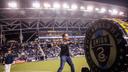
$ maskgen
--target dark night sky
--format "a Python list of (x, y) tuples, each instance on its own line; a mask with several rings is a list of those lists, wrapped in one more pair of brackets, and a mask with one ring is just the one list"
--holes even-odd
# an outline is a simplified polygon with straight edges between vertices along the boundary
[(128, 9), (128, 0), (84, 0), (87, 1), (94, 1), (106, 3), (118, 5), (127, 7)]

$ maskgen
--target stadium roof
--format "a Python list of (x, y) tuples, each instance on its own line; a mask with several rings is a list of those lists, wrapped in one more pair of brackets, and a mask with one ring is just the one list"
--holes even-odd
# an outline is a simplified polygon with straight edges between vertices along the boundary
[(95, 1), (105, 3), (117, 5), (127, 7), (128, 9), (128, 0), (83, 0), (86, 1)]
[[(128, 0), (57, 0), (60, 1), (93, 1), (105, 3), (117, 5), (122, 6), (124, 6), (128, 8)], [(11, 1), (19, 1), (21, 3), (22, 1), (23, 4), (27, 4), (28, 2), (29, 1), (30, 4), (30, 1), (47, 1), (47, 0), (1, 0), (0, 4), (0, 8), (4, 8), (6, 6), (6, 2)], [(55, 0), (50, 0), (53, 1)]]

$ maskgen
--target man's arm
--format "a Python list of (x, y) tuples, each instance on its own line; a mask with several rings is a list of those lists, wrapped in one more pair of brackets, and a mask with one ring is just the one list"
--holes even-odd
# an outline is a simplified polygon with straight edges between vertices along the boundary
[(5, 65), (5, 60), (3, 58), (3, 63), (1, 64)]
[(13, 60), (12, 64), (15, 64), (15, 56), (13, 55), (12, 54)]
[(5, 64), (6, 54), (3, 56), (3, 63), (2, 61), (3, 65)]
[(69, 49), (69, 53), (71, 57), (74, 57), (73, 52), (72, 54), (71, 49)]
[(59, 48), (60, 50), (59, 54), (57, 55), (60, 56), (61, 49), (61, 45), (59, 43), (59, 46), (58, 44), (56, 48)]

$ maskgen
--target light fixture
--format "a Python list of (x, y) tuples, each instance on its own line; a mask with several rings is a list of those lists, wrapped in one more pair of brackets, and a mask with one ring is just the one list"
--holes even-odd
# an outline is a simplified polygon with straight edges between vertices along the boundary
[(106, 11), (106, 9), (105, 8), (101, 8), (100, 13), (105, 13)]
[(88, 5), (87, 7), (87, 11), (92, 12), (94, 8), (92, 5)]
[(32, 6), (34, 7), (32, 8), (38, 8), (36, 9), (40, 8), (40, 3), (38, 2), (33, 2)]
[(80, 7), (81, 10), (85, 10), (85, 7), (83, 6)]
[(17, 3), (14, 1), (12, 1), (8, 3), (8, 7), (11, 8), (17, 8)]
[(119, 15), (124, 15), (124, 12), (120, 11), (122, 12), (119, 12)]
[(113, 10), (108, 10), (109, 13), (113, 12), (111, 11)]
[(118, 14), (118, 10), (114, 9), (113, 9), (111, 14), (113, 15), (117, 15)]
[(79, 7), (75, 4), (72, 4), (71, 7), (72, 10), (75, 10)]
[(64, 9), (69, 9), (69, 5), (66, 3), (64, 3), (63, 6)]
[(96, 12), (97, 11), (101, 10), (99, 8), (95, 8)]
[(43, 6), (44, 4), (44, 8), (50, 8), (52, 6), (48, 3), (44, 3)]
[(56, 9), (60, 9), (60, 4), (57, 2), (56, 1), (53, 5), (53, 8)]

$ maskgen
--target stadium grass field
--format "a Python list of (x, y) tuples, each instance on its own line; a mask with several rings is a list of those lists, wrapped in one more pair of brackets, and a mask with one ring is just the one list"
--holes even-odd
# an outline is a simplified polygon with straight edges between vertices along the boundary
[[(53, 59), (50, 59), (46, 61), (31, 62), (24, 63), (20, 64), (16, 64), (12, 65), (11, 72), (57, 72), (57, 70), (60, 64), (60, 60), (57, 58)], [(81, 68), (84, 67), (88, 67), (88, 65), (86, 61), (84, 56), (80, 56), (78, 57), (73, 57), (72, 59), (75, 66), (75, 71), (77, 72), (81, 72)], [(70, 68), (67, 63), (66, 63), (64, 67), (63, 72), (70, 72)], [(0, 65), (0, 72), (4, 72), (4, 66), (2, 65)]]

